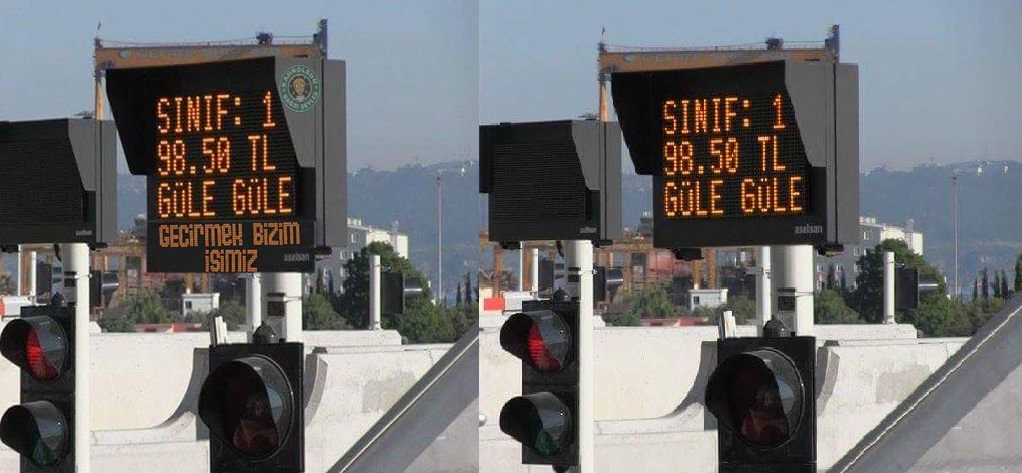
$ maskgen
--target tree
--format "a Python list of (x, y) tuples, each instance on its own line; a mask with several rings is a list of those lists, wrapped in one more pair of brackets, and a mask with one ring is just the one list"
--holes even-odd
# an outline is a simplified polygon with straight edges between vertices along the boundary
[(979, 293), (979, 282), (978, 278), (974, 278), (974, 286), (972, 296), (972, 301), (976, 301), (978, 299)]
[(1014, 290), (1017, 293), (1022, 292), (1022, 252), (1016, 257), (1015, 267)]
[(14, 277), (8, 274), (0, 275), (0, 295), (14, 295), (17, 289), (17, 284)]
[(635, 314), (626, 312), (624, 313), (605, 313), (602, 317), (605, 323), (609, 326), (641, 326), (641, 319)]
[(456, 301), (456, 305), (460, 305), (462, 302), (462, 285), (460, 281), (459, 281), (457, 285)]
[(455, 331), (453, 325), (453, 321), (448, 312), (451, 308), (443, 308), (433, 304), (427, 297), (414, 297), (407, 300), (405, 313), (397, 315), (392, 322), (394, 326), (384, 328), (392, 328), (397, 330), (411, 343), (448, 343), (455, 340)]
[(844, 270), (841, 272), (840, 279), (840, 289), (842, 294), (847, 294), (848, 292), (847, 281), (846, 277), (846, 273)]
[(108, 331), (134, 331), (134, 324), (161, 324), (174, 322), (168, 310), (164, 307), (158, 294), (152, 290), (144, 289), (126, 295), (117, 306), (109, 309), (104, 318), (99, 321), (100, 326)]
[(990, 289), (988, 275), (988, 270), (985, 266), (981, 272), (981, 289), (982, 299), (985, 301), (989, 300), (990, 294)]
[(999, 298), (1003, 297), (1001, 291), (1001, 284), (1000, 273), (995, 270), (994, 273), (994, 279), (992, 289), (994, 298)]
[(918, 309), (911, 309), (905, 312), (900, 321), (904, 323), (912, 324), (926, 336), (933, 337), (948, 336), (959, 315), (955, 304), (945, 297), (921, 297)]
[(1008, 298), (1010, 295), (1010, 289), (1009, 289), (1007, 276), (1005, 271), (1002, 268), (1000, 278), (1000, 293), (1002, 298)]
[[(352, 327), (358, 329), (367, 329), (369, 322), (369, 285), (368, 281), (369, 267), (369, 255), (376, 254), (380, 256), (381, 264), (381, 271), (398, 271), (403, 273), (406, 283), (416, 284), (424, 288), (428, 287), (425, 277), (406, 259), (397, 254), (389, 244), (380, 242), (373, 242), (363, 248), (345, 263), (345, 272), (347, 276), (343, 282), (343, 293), (333, 301), (333, 307), (347, 322)], [(392, 314), (384, 314), (384, 327), (393, 326)], [(428, 300), (428, 296), (424, 293), (411, 296), (406, 301), (406, 310), (410, 300), (421, 298)]]
[(864, 321), (871, 323), (877, 323), (882, 322), (883, 258), (884, 251), (894, 251), (896, 262), (908, 268), (918, 268), (920, 278), (938, 281), (938, 290), (922, 296), (922, 299), (937, 298), (946, 298), (946, 285), (938, 270), (927, 262), (924, 258), (908, 248), (905, 242), (899, 240), (887, 239), (876, 245), (874, 249), (859, 258), (858, 263), (860, 271), (856, 279), (856, 288), (850, 295), (848, 303), (849, 307), (859, 314)]
[(185, 321), (190, 322), (203, 324), (204, 329), (209, 326), (209, 322), (217, 317), (223, 317), (224, 321), (227, 325), (228, 330), (237, 330), (240, 325), (247, 322), (247, 317), (246, 308), (237, 302), (232, 300), (228, 300), (221, 303), (219, 307), (207, 312), (201, 312), (195, 311), (185, 317)]
[(629, 296), (628, 301), (629, 308), (628, 313), (639, 318), (666, 318), (675, 316), (675, 309), (673, 304), (664, 289), (658, 286), (647, 286), (640, 290), (634, 292)]
[(469, 303), (473, 302), (473, 297), (471, 277), (471, 272), (466, 272), (465, 277), (465, 302)]
[(828, 268), (828, 272), (826, 277), (825, 290), (834, 290), (837, 285), (835, 267), (832, 263)]
[(841, 294), (833, 290), (825, 290), (814, 296), (814, 313), (815, 323), (820, 324), (861, 324), (862, 320), (857, 312), (848, 307)]
[(325, 295), (319, 294), (313, 294), (303, 299), (302, 308), (303, 329), (308, 330), (342, 330), (351, 328), (347, 321), (334, 310), (329, 300)]
[(726, 311), (731, 311), (735, 319), (736, 325), (745, 325), (751, 319), (755, 317), (756, 309), (754, 300), (746, 297), (733, 297), (728, 299), (727, 303), (716, 308), (698, 307), (693, 311), (693, 316), (703, 317), (707, 317), (708, 323), (715, 325), (717, 324), (720, 316)]

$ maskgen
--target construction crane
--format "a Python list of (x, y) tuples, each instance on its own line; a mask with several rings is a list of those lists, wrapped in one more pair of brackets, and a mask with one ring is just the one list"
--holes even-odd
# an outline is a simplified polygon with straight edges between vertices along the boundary
[[(639, 47), (610, 45), (601, 40), (598, 44), (599, 117), (601, 121), (609, 121), (607, 86), (612, 73), (685, 69), (722, 66), (784, 60), (838, 62), (840, 25), (831, 25), (827, 39), (819, 41), (785, 42), (781, 37), (767, 37), (763, 43), (698, 47)], [(706, 256), (708, 287), (713, 288), (717, 287), (716, 252), (712, 249), (703, 249)], [(696, 260), (693, 266), (693, 277), (696, 282), (702, 279), (702, 263)]]

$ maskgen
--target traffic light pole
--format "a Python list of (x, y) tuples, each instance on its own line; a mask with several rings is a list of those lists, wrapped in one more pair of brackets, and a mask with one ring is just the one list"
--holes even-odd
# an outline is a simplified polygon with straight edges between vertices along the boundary
[(261, 273), (264, 278), (263, 284), (264, 298), (267, 304), (263, 310), (264, 316), (271, 325), (275, 326), (279, 324), (278, 335), (289, 342), (299, 342), (303, 341), (302, 330), (302, 273)]
[(262, 323), (262, 306), (261, 302), (262, 292), (262, 275), (259, 273), (250, 273), (247, 279), (246, 305), (247, 315), (247, 322), (249, 326), (249, 339), (251, 342), (251, 336)]
[(594, 327), (593, 275), (594, 275), (592, 242), (587, 240), (569, 240), (565, 244), (566, 291), (574, 299), (579, 300), (579, 332), (578, 336), (579, 352), (579, 379), (578, 434), (579, 464), (572, 472), (576, 473), (595, 473), (594, 444), (595, 440), (594, 401)]
[(380, 256), (376, 254), (371, 254), (369, 261), (370, 270), (369, 273), (369, 286), (370, 290), (369, 305), (369, 324), (368, 328), (371, 330), (379, 330), (382, 328), (381, 323), (381, 263)]
[(756, 322), (758, 334), (762, 335), (763, 327), (766, 322), (769, 321), (772, 315), (771, 252), (771, 247), (767, 246), (758, 247), (757, 269), (756, 278)]
[(77, 473), (90, 473), (90, 399), (89, 370), (90, 366), (89, 349), (89, 311), (90, 307), (89, 292), (89, 264), (89, 246), (83, 243), (61, 244), (61, 250), (65, 263), (65, 296), (69, 305), (73, 304), (75, 321), (74, 346), (75, 395), (74, 400), (75, 419), (74, 424), (74, 462)]
[(887, 251), (883, 255), (883, 312), (885, 324), (895, 324), (895, 256), (893, 252)]
[(814, 321), (813, 317), (814, 303), (814, 252), (812, 245), (784, 245), (771, 248), (771, 277), (777, 304), (772, 307), (785, 325), (792, 331), (800, 335), (811, 336), (814, 332)]

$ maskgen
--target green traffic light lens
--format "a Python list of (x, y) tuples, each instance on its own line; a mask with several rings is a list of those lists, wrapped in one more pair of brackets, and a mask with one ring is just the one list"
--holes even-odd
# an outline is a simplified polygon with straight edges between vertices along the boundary
[(0, 419), (0, 440), (39, 467), (48, 467), (56, 465), (67, 455), (68, 441), (70, 433), (66, 419), (59, 409), (48, 401), (38, 401), (12, 407)]
[(547, 392), (541, 392), (511, 399), (503, 408), (500, 415), (500, 427), (503, 432), (514, 438), (540, 455), (553, 456), (563, 451), (571, 443), (573, 433), (570, 414), (567, 406), (554, 394)]

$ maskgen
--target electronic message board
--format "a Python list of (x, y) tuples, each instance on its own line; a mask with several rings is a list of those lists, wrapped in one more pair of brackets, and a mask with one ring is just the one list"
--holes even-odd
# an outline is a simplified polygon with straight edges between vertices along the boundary
[(6, 249), (25, 243), (86, 243), (100, 246), (116, 239), (116, 131), (113, 123), (87, 119), (56, 119), (38, 121), (0, 122), (0, 209), (0, 244)]
[(617, 123), (588, 120), (564, 120), (546, 122), (504, 123), (480, 127), (480, 193), (489, 194), (489, 240), (511, 244), (523, 241), (552, 239), (606, 241), (621, 237), (621, 136)]
[(613, 100), (637, 174), (653, 175), (654, 246), (672, 249), (757, 244), (810, 244), (828, 248), (857, 241), (858, 209), (858, 142), (857, 67), (829, 62), (770, 62), (735, 66), (651, 72), (616, 73), (612, 75)]
[(158, 272), (305, 272), (313, 270), (315, 255), (346, 244), (346, 196), (344, 102), (344, 66), (342, 61), (267, 58), (178, 66), (108, 70), (107, 91), (131, 171), (147, 176), (148, 233), (147, 238), (148, 271)]

